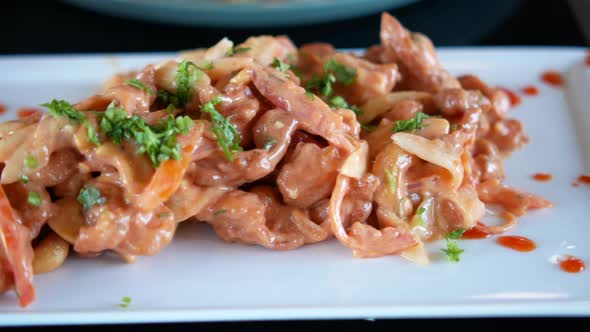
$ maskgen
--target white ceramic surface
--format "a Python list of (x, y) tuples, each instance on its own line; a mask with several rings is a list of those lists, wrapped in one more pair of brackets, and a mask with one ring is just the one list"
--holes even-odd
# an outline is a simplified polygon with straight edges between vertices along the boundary
[[(430, 266), (420, 267), (396, 257), (373, 259), (354, 259), (349, 250), (335, 241), (307, 246), (291, 252), (277, 252), (258, 247), (222, 243), (207, 225), (182, 225), (172, 245), (156, 256), (140, 258), (137, 263), (127, 266), (111, 255), (95, 259), (72, 258), (58, 271), (36, 277), (37, 301), (27, 309), (19, 308), (14, 294), (0, 296), (0, 325), (74, 324), (89, 323), (337, 318), (516, 316), (590, 316), (590, 270), (577, 274), (565, 274), (550, 259), (556, 255), (572, 254), (590, 262), (590, 186), (572, 187), (571, 183), (579, 174), (590, 170), (590, 111), (590, 68), (584, 65), (585, 50), (570, 48), (508, 48), (474, 49), (443, 49), (439, 56), (454, 74), (476, 73), (488, 82), (517, 90), (528, 84), (535, 84), (541, 92), (537, 97), (522, 97), (523, 103), (510, 113), (523, 121), (533, 142), (525, 149), (515, 153), (505, 163), (509, 184), (544, 195), (555, 203), (554, 208), (528, 214), (509, 234), (525, 235), (538, 243), (538, 249), (530, 253), (520, 253), (498, 246), (493, 239), (460, 241), (465, 251), (459, 264), (448, 263), (437, 255), (442, 242), (429, 245), (433, 261)], [(142, 55), (116, 56), (46, 56), (0, 57), (0, 101), (13, 111), (19, 107), (37, 105), (57, 97), (75, 101), (92, 93), (102, 81), (117, 70), (141, 67), (143, 63), (164, 58), (164, 54)], [(568, 82), (563, 89), (550, 87), (540, 81), (539, 74), (548, 68), (563, 71)], [(545, 183), (532, 181), (529, 175), (540, 171), (552, 172), (555, 180)], [(132, 304), (125, 310), (118, 306), (123, 295), (132, 297)], [(3, 115), (0, 120), (13, 119), (14, 113)]]

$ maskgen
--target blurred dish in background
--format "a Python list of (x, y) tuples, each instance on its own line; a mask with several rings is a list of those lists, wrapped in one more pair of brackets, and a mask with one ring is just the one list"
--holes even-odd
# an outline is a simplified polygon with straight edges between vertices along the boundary
[(403, 6), (418, 0), (105, 0), (101, 1), (83, 0), (64, 0), (65, 2), (103, 13), (119, 16), (166, 23), (200, 26), (235, 27), (258, 27), (299, 25), (309, 23), (325, 22), (371, 14)]

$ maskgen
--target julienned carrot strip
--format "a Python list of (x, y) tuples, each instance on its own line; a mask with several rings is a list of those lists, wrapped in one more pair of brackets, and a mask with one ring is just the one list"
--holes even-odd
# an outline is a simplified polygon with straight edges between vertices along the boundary
[(33, 284), (33, 270), (32, 265), (33, 251), (31, 243), (29, 231), (26, 227), (18, 223), (17, 219), (4, 190), (0, 185), (0, 247), (6, 260), (0, 262), (0, 264), (7, 264), (2, 269), (8, 272), (14, 282), (21, 306), (24, 307), (30, 304), (35, 299), (35, 290)]
[(197, 147), (203, 130), (203, 126), (199, 121), (188, 134), (178, 138), (182, 146), (182, 156), (180, 160), (171, 159), (164, 162), (157, 168), (149, 183), (144, 190), (140, 197), (137, 201), (141, 208), (145, 210), (151, 210), (156, 209), (157, 205), (169, 199), (172, 195), (179, 187), (190, 162), (190, 157)]

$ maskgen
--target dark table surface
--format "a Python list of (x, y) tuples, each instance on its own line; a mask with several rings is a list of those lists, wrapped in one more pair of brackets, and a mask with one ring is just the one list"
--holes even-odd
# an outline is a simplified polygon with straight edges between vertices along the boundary
[[(86, 53), (164, 51), (208, 46), (225, 36), (238, 41), (255, 34), (287, 34), (298, 44), (321, 40), (342, 48), (367, 46), (378, 42), (379, 15), (374, 15), (330, 23), (298, 27), (255, 29), (213, 29), (159, 24), (108, 16), (70, 6), (57, 1), (23, 1), (3, 2), (0, 24), (0, 54)], [(577, 24), (566, 1), (533, 1), (511, 0), (492, 1), (450, 0), (423, 0), (417, 4), (390, 11), (411, 29), (425, 33), (439, 46), (478, 45), (565, 45), (586, 46), (587, 42)], [(589, 331), (590, 323), (587, 318), (495, 318), (497, 319), (389, 320), (248, 322), (117, 326), (105, 327), (110, 331), (144, 330), (156, 327), (171, 331), (258, 331), (262, 330), (285, 331), (377, 330), (384, 331), (397, 331), (410, 329), (431, 328), (459, 331), (495, 331), (524, 326), (536, 329), (543, 327), (558, 326), (562, 329), (575, 328), (580, 331)], [(84, 327), (85, 331), (103, 331), (105, 326)], [(54, 331), (55, 327), (25, 328), (25, 329)], [(59, 331), (75, 331), (80, 327), (59, 327)], [(460, 285), (441, 285), (441, 287), (460, 287)]]

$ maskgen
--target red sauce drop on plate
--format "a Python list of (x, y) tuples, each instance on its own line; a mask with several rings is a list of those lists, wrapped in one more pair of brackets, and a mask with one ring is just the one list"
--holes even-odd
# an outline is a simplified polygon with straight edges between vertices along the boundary
[(585, 64), (588, 66), (590, 66), (590, 51), (589, 51), (586, 56), (585, 59)]
[(509, 89), (508, 89), (504, 87), (498, 87), (498, 89), (502, 91), (508, 95), (510, 102), (512, 107), (519, 105), (521, 102), (521, 98), (515, 93)]
[(528, 85), (530, 86), (525, 86), (522, 90), (523, 93), (528, 96), (536, 96), (539, 94), (539, 90), (534, 86), (532, 85)]
[(548, 70), (548, 71), (543, 72), (541, 76), (542, 81), (546, 83), (547, 84), (557, 87), (559, 87), (563, 85), (563, 81), (561, 73), (552, 70)]
[(536, 249), (536, 243), (531, 240), (525, 237), (519, 236), (501, 236), (496, 239), (497, 243), (503, 246), (517, 251), (524, 252), (528, 252), (532, 251)]
[(5, 114), (7, 111), (7, 107), (5, 105), (1, 104), (0, 105), (0, 115)]
[(548, 173), (540, 172), (532, 175), (532, 178), (537, 181), (546, 182), (551, 180), (552, 179), (552, 175)]
[(490, 237), (491, 235), (490, 233), (483, 231), (475, 227), (464, 232), (461, 238), (464, 239), (482, 239)]
[(590, 176), (586, 175), (580, 175), (577, 180), (577, 182), (582, 183), (588, 185), (590, 185)]
[(17, 116), (22, 119), (31, 116), (35, 115), (42, 112), (42, 111), (36, 108), (30, 107), (22, 107), (24, 108), (20, 108), (17, 112)]
[(562, 271), (569, 273), (578, 273), (582, 272), (585, 268), (585, 264), (583, 260), (580, 259), (572, 256), (570, 256), (565, 259), (560, 261), (560, 267)]

